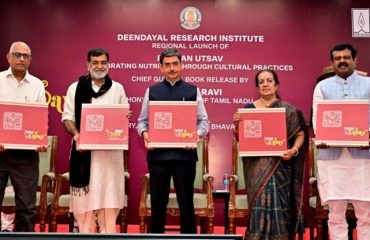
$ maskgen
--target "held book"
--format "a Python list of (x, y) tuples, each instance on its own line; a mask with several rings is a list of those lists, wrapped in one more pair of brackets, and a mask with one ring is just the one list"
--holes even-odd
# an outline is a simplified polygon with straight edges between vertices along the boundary
[(285, 108), (257, 108), (253, 109), (245, 108), (241, 108), (237, 110), (242, 116), (243, 120), (239, 121), (239, 156), (281, 156), (287, 149), (287, 138), (286, 121)]
[(83, 150), (128, 150), (128, 141), (129, 121), (127, 117), (129, 110), (129, 104), (82, 104), (81, 122), (80, 131), (80, 139), (77, 148)]
[(369, 100), (323, 100), (318, 102), (317, 109), (315, 145), (318, 145), (323, 143), (329, 146), (355, 147), (358, 146), (369, 146)]
[(170, 148), (197, 147), (197, 107), (195, 101), (149, 101), (149, 139), (148, 146), (158, 148)]
[(41, 146), (48, 146), (48, 140), (47, 136), (48, 126), (48, 107), (47, 103), (16, 102), (12, 102), (0, 101), (0, 110), (2, 125), (0, 129), (0, 142), (4, 147), (6, 149), (23, 149), (34, 150)]

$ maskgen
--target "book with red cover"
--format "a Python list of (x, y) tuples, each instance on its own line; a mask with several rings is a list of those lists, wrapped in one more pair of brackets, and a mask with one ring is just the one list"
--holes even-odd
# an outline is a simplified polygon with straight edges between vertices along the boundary
[(47, 134), (48, 128), (48, 105), (44, 103), (16, 102), (12, 102), (0, 101), (0, 111), (2, 124), (0, 130), (0, 142), (4, 147), (6, 149), (36, 149), (40, 146), (48, 146), (48, 141)]
[(172, 148), (193, 147), (197, 147), (197, 107), (195, 101), (149, 101), (149, 141), (148, 146), (158, 148)]
[(369, 100), (323, 100), (318, 102), (317, 108), (316, 129), (315, 143), (316, 145), (324, 143), (330, 146), (357, 147), (355, 146), (369, 146)]
[(287, 137), (285, 108), (257, 108), (253, 109), (245, 108), (241, 108), (237, 110), (242, 116), (243, 120), (239, 122), (239, 156), (281, 156), (287, 149)]
[(80, 131), (80, 139), (77, 148), (85, 150), (128, 150), (128, 143), (129, 121), (127, 117), (129, 109), (129, 104), (109, 104), (105, 105), (99, 104), (82, 104), (81, 122)]

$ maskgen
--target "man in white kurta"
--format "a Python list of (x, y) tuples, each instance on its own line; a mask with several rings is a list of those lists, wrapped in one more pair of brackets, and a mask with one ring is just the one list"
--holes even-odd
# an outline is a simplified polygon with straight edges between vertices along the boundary
[[(94, 232), (96, 229), (96, 222), (97, 220), (99, 232), (106, 233), (116, 233), (116, 219), (120, 210), (124, 205), (124, 179), (123, 156), (123, 150), (93, 151), (91, 154), (90, 179), (88, 185), (87, 192), (76, 194), (71, 194), (71, 209), (77, 221), (80, 232), (85, 233)], [(109, 55), (104, 49), (94, 49), (89, 51), (87, 66), (89, 72), (86, 76), (91, 78), (91, 87), (96, 94), (103, 86), (107, 80), (111, 81), (111, 87), (100, 96), (91, 98), (91, 104), (119, 104), (128, 103), (123, 86), (119, 83), (111, 80), (107, 78)], [(73, 141), (78, 141), (79, 137), (79, 132), (76, 126), (75, 106), (76, 90), (79, 82), (74, 82), (68, 89), (62, 119), (67, 130), (73, 137)]]
[[(348, 203), (352, 203), (354, 207), (357, 220), (357, 235), (359, 240), (370, 239), (370, 153), (369, 148), (325, 147), (324, 149), (320, 149), (317, 157), (318, 173), (318, 183), (319, 193), (323, 204), (328, 204), (329, 208), (329, 217), (328, 224), (331, 239), (339, 240), (348, 239), (348, 227), (345, 215)], [(314, 91), (313, 102), (313, 119), (314, 127), (316, 130), (317, 102), (320, 100), (331, 100), (370, 99), (370, 78), (361, 76), (354, 72), (356, 65), (356, 50), (350, 44), (342, 44), (334, 47), (331, 51), (331, 62), (336, 74), (337, 75), (319, 82)]]

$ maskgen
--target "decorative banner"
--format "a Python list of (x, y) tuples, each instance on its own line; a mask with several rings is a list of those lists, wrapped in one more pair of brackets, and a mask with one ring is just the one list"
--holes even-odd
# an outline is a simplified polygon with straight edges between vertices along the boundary
[(48, 128), (48, 105), (45, 103), (12, 102), (11, 102), (0, 101), (0, 110), (2, 125), (0, 129), (0, 142), (4, 147), (6, 149), (32, 149), (34, 150), (41, 146), (47, 146), (48, 144), (47, 134)]
[(259, 108), (255, 109), (239, 108), (238, 111), (242, 116), (243, 120), (239, 122), (239, 156), (280, 156), (287, 150), (287, 138), (286, 121), (285, 108)]
[(326, 100), (322, 101), (319, 101), (317, 107), (316, 134), (315, 145), (324, 143), (330, 146), (347, 146), (351, 147), (356, 146), (369, 146), (369, 100)]
[(129, 109), (129, 104), (116, 104), (104, 105), (82, 104), (81, 124), (80, 131), (80, 139), (77, 148), (87, 150), (128, 150), (128, 128), (129, 122), (127, 116)]
[(196, 115), (197, 117), (196, 101), (149, 101), (149, 141), (148, 146), (151, 147), (168, 148), (191, 147), (197, 147), (197, 122)]
[[(159, 68), (159, 56), (162, 50), (169, 47), (177, 48), (183, 55), (184, 70), (182, 74), (183, 80), (199, 87), (210, 119), (209, 158), (213, 160), (209, 167), (209, 171), (215, 178), (214, 189), (223, 188), (222, 179), (224, 172), (232, 172), (232, 116), (237, 110), (259, 97), (255, 84), (255, 76), (258, 70), (268, 68), (276, 70), (280, 81), (279, 93), (283, 100), (290, 103), (304, 112), (305, 118), (309, 120), (312, 101), (312, 93), (318, 76), (322, 75), (322, 69), (330, 63), (330, 50), (336, 43), (349, 42), (358, 50), (356, 68), (365, 72), (370, 72), (370, 41), (361, 37), (351, 37), (351, 8), (369, 8), (369, 0), (348, 1), (344, 4), (338, 4), (338, 0), (315, 1), (309, 0), (299, 1), (299, 7), (296, 0), (274, 1), (248, 1), (244, 0), (222, 1), (159, 0), (155, 1), (73, 1), (31, 1), (22, 0), (18, 1), (3, 1), (0, 17), (2, 35), (0, 48), (3, 56), (7, 54), (12, 41), (25, 40), (31, 47), (33, 58), (29, 69), (30, 73), (44, 80), (49, 107), (49, 135), (58, 135), (58, 163), (55, 168), (58, 174), (69, 170), (68, 158), (71, 138), (60, 121), (67, 88), (81, 76), (86, 73), (86, 55), (91, 48), (104, 47), (110, 54), (109, 74), (112, 79), (123, 84), (133, 115), (129, 123), (130, 139), (130, 172), (136, 173), (131, 175), (129, 188), (130, 204), (128, 211), (130, 223), (136, 224), (140, 221), (137, 212), (141, 191), (141, 176), (147, 172), (146, 149), (136, 127), (146, 89), (162, 80), (163, 76)], [(364, 25), (356, 18), (366, 11), (360, 10), (353, 15), (354, 24), (362, 24), (355, 27), (355, 32), (367, 32), (367, 21)], [(0, 66), (2, 70), (8, 69), (9, 64), (3, 57)], [(58, 61), (62, 66), (50, 60), (52, 56), (58, 56)], [(219, 224), (220, 219), (216, 216), (215, 225)], [(84, 27), (87, 21), (91, 27)], [(50, 46), (47, 52), (45, 46)], [(335, 18), (337, 24), (332, 23)], [(0, 94), (6, 90), (2, 88)]]

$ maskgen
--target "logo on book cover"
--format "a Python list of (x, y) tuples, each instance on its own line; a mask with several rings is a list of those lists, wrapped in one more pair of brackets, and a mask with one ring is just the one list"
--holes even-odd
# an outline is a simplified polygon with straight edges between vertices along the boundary
[(197, 8), (193, 7), (187, 7), (183, 9), (180, 14), (180, 18), (181, 26), (186, 29), (191, 30), (197, 29), (200, 25), (202, 18), (201, 12)]
[(172, 113), (170, 112), (155, 112), (154, 115), (154, 129), (171, 129), (172, 127)]
[(351, 136), (364, 136), (367, 132), (367, 130), (359, 130), (358, 128), (352, 127), (344, 127), (344, 135)]
[(342, 111), (333, 111), (327, 110), (329, 111), (323, 111), (323, 119), (322, 126), (328, 128), (337, 128), (342, 127)]
[(353, 8), (352, 11), (352, 37), (363, 38), (370, 38), (370, 8), (365, 8), (361, 9)]
[(112, 130), (106, 129), (105, 132), (107, 133), (108, 137), (108, 139), (121, 139), (125, 140), (125, 137), (123, 136), (124, 130), (122, 129), (118, 129)]
[(86, 119), (85, 130), (88, 131), (103, 131), (104, 129), (104, 115), (98, 114), (88, 114), (86, 115)]
[(246, 120), (242, 123), (244, 123), (244, 137), (247, 138), (261, 138), (262, 136), (262, 124), (261, 120)]
[(22, 130), (23, 122), (23, 114), (20, 112), (4, 112), (3, 117), (3, 129), (6, 130), (15, 130), (17, 131)]
[(25, 139), (32, 140), (43, 140), (46, 136), (46, 134), (41, 134), (37, 132), (39, 131), (29, 130), (25, 130), (24, 133)]
[(284, 140), (279, 140), (278, 138), (274, 137), (265, 137), (264, 140), (266, 146), (282, 146), (284, 144)]
[(175, 137), (184, 138), (192, 138), (195, 133), (196, 132), (190, 132), (186, 129), (174, 129), (174, 131)]

